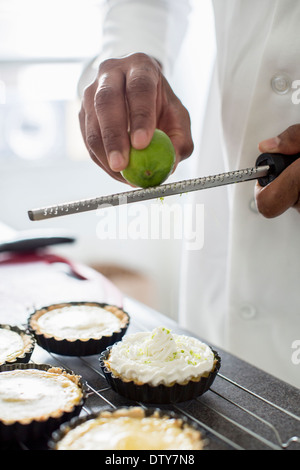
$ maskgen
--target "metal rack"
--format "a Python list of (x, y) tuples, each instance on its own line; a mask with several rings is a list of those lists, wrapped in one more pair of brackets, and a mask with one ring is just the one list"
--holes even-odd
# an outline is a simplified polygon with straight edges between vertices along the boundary
[[(159, 406), (159, 408), (171, 410), (181, 414), (195, 422), (202, 431), (206, 439), (208, 450), (300, 450), (300, 415), (294, 412), (294, 408), (299, 409), (294, 399), (300, 403), (300, 392), (291, 387), (291, 398), (293, 402), (291, 407), (282, 406), (266, 396), (262, 396), (228, 377), (226, 373), (226, 361), (236, 360), (225, 354), (225, 371), (223, 376), (222, 367), (211, 389), (201, 397), (191, 401), (177, 404)], [(102, 408), (139, 405), (147, 409), (145, 404), (132, 402), (120, 396), (109, 387), (99, 365), (98, 357), (68, 357), (51, 354), (37, 347), (33, 357), (34, 362), (48, 363), (71, 369), (83, 377), (89, 387), (86, 401), (82, 411), (82, 415), (100, 411)], [(162, 317), (151, 317), (150, 321), (148, 316), (146, 322), (137, 317), (131, 319), (130, 332), (149, 330), (152, 322), (157, 325)], [(37, 450), (46, 448), (46, 439), (39, 442), (27, 444), (20, 442), (16, 446), (21, 450)], [(274, 380), (274, 393), (278, 383)], [(253, 378), (257, 370), (253, 367)], [(281, 389), (281, 381), (277, 386)], [(170, 324), (170, 320), (163, 319), (168, 323)]]

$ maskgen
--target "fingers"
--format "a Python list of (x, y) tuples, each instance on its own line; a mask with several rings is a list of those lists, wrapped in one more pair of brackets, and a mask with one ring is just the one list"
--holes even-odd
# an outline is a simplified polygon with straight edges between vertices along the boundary
[(173, 144), (175, 151), (176, 155), (176, 159), (175, 168), (177, 167), (178, 163), (189, 157), (192, 153), (194, 149), (193, 139), (191, 134), (189, 113), (184, 109), (182, 109), (180, 114), (178, 126), (175, 126), (167, 132)]
[(165, 132), (170, 138), (175, 149), (176, 159), (174, 170), (175, 170), (179, 162), (187, 158), (192, 154), (194, 147), (191, 131), (191, 123), (189, 114), (187, 110), (173, 93), (169, 93), (171, 89), (168, 83), (164, 83), (164, 90), (166, 90), (167, 97), (165, 98), (168, 102), (168, 106), (163, 106), (161, 115), (159, 119), (159, 128)]
[(145, 148), (150, 142), (156, 126), (156, 113), (157, 91), (159, 80), (159, 68), (156, 62), (144, 54), (136, 54), (121, 60), (110, 60), (103, 63), (99, 71), (98, 85), (94, 103), (104, 148), (110, 167), (114, 171), (119, 172), (127, 167), (129, 159), (130, 143), (137, 149)]
[(131, 142), (134, 148), (138, 149), (142, 149), (148, 146), (153, 136), (154, 131), (156, 127), (157, 117), (157, 104), (159, 89), (160, 73), (158, 65), (154, 60), (142, 54), (135, 55), (135, 61), (130, 68), (126, 77), (126, 93), (128, 104)]
[(190, 131), (190, 123), (189, 114), (180, 101), (175, 95), (161, 72), (159, 64), (152, 58), (142, 53), (138, 53), (119, 59), (111, 59), (103, 62), (100, 66), (96, 80), (85, 91), (79, 118), (82, 135), (91, 157), (99, 166), (116, 179), (124, 181), (120, 172), (128, 166), (130, 146), (140, 149), (147, 147), (151, 140), (156, 127), (167, 133), (171, 139), (175, 148), (176, 156), (176, 163), (190, 155), (193, 149), (193, 144)]
[(83, 105), (86, 123), (84, 130), (81, 117), (81, 130), (86, 133), (84, 139), (89, 150), (93, 150), (94, 156), (99, 162), (99, 166), (105, 166), (108, 161), (109, 169), (115, 172), (120, 172), (127, 167), (129, 159), (130, 143), (137, 148), (145, 148), (150, 142), (156, 127), (156, 121), (157, 89), (160, 75), (158, 63), (144, 54), (135, 54), (123, 59), (113, 59), (105, 61), (101, 64), (96, 82), (85, 90)]
[(126, 168), (128, 164), (130, 143), (129, 140), (127, 118), (127, 111), (124, 92), (125, 82), (125, 78), (123, 72), (119, 69), (112, 68), (103, 72), (99, 78), (96, 92), (94, 100), (94, 106), (95, 112), (98, 122), (100, 138), (102, 137), (102, 141), (104, 149), (110, 168), (115, 172), (119, 172)]
[[(273, 218), (279, 216), (292, 207), (300, 211), (300, 159), (297, 160), (288, 167), (270, 184), (263, 188), (257, 183), (255, 190), (255, 194), (258, 211), (267, 218)], [(300, 124), (292, 126), (275, 138), (269, 139), (260, 143), (259, 148), (261, 152), (278, 153), (289, 155), (300, 153)]]
[(116, 180), (124, 182), (125, 181), (121, 174), (112, 170), (108, 162), (104, 148), (98, 121), (93, 105), (89, 105), (89, 101), (94, 101), (94, 92), (91, 90), (87, 90), (85, 94), (85, 107), (82, 105), (79, 115), (80, 128), (84, 142), (92, 160), (100, 167)]
[(255, 193), (258, 211), (267, 218), (273, 218), (279, 216), (292, 207), (299, 209), (300, 205), (299, 203), (300, 185), (300, 160), (293, 163), (270, 184), (263, 188), (258, 183), (256, 186)]
[(281, 134), (273, 138), (260, 142), (259, 149), (261, 152), (280, 153), (287, 155), (292, 155), (300, 152), (300, 123), (295, 125), (291, 126)]

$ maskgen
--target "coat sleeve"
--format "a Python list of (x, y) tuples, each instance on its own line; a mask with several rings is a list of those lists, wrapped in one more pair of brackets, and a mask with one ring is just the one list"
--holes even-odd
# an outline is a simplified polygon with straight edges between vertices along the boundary
[(103, 18), (101, 38), (98, 55), (90, 60), (85, 66), (82, 72), (77, 85), (78, 97), (82, 98), (85, 87), (95, 79), (99, 64), (106, 59), (120, 57), (136, 52), (143, 52), (157, 59), (162, 66), (164, 73), (167, 77), (171, 73), (187, 30), (189, 22), (189, 17), (191, 10), (190, 0), (105, 0), (98, 3), (103, 10)]
[(187, 30), (190, 11), (190, 0), (106, 0), (106, 11), (103, 24), (103, 42), (101, 50), (101, 57), (104, 58), (124, 56), (136, 52), (143, 52), (157, 59), (162, 65), (166, 73), (172, 69)]

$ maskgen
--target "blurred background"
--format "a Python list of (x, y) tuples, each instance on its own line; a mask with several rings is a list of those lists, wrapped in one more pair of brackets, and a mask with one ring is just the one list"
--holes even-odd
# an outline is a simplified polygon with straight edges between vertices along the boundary
[[(171, 239), (135, 239), (121, 240), (116, 237), (100, 237), (97, 231), (99, 216), (93, 212), (39, 222), (30, 222), (27, 215), (29, 209), (80, 199), (104, 195), (127, 190), (126, 186), (111, 179), (91, 161), (83, 144), (79, 128), (78, 115), (80, 104), (78, 93), (78, 82), (87, 63), (101, 51), (102, 23), (105, 12), (105, 1), (81, 0), (0, 0), (0, 221), (16, 230), (51, 228), (67, 230), (78, 239), (75, 244), (55, 247), (56, 252), (73, 260), (85, 263), (100, 271), (114, 282), (124, 292), (174, 318), (177, 314), (178, 286), (182, 248), (182, 240)], [(172, 177), (174, 181), (193, 177), (193, 163), (197, 157), (197, 148), (215, 49), (211, 5), (209, 0), (195, 1), (188, 33), (179, 55), (175, 70), (169, 80), (175, 91), (191, 113), (195, 150), (193, 156), (181, 165)], [(126, 217), (120, 217), (118, 231), (126, 230)], [(175, 202), (173, 198), (167, 198), (164, 202), (164, 208)], [(184, 198), (176, 198), (176, 205)], [(203, 58), (194, 62), (194, 56)]]

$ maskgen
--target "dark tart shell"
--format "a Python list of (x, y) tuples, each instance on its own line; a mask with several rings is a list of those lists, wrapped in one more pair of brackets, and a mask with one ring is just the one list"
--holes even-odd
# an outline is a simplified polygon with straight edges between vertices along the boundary
[(107, 366), (107, 363), (112, 345), (100, 354), (100, 366), (105, 376), (108, 383), (114, 391), (131, 400), (147, 403), (160, 404), (166, 404), (183, 402), (193, 399), (202, 395), (209, 390), (217, 375), (221, 365), (221, 359), (218, 353), (213, 350), (215, 361), (213, 370), (209, 373), (202, 376), (197, 380), (191, 380), (185, 384), (175, 383), (169, 386), (162, 384), (157, 386), (153, 386), (147, 383), (138, 384), (133, 381), (126, 381), (119, 377), (114, 376)]
[[(62, 355), (73, 356), (85, 356), (98, 354), (114, 343), (121, 340), (129, 325), (130, 319), (129, 315), (120, 308), (115, 306), (104, 303), (92, 302), (69, 302), (65, 303), (55, 304), (37, 309), (30, 316), (28, 320), (28, 329), (35, 335), (38, 345), (50, 352)], [(121, 325), (119, 330), (114, 332), (108, 336), (103, 336), (99, 338), (77, 339), (58, 338), (54, 336), (39, 332), (37, 321), (38, 318), (45, 313), (52, 310), (65, 307), (84, 306), (84, 305), (107, 309), (116, 315), (121, 319)]]
[(60, 426), (60, 428), (53, 432), (48, 444), (49, 450), (59, 450), (58, 447), (61, 440), (66, 436), (68, 432), (88, 421), (99, 417), (104, 413), (113, 415), (121, 411), (129, 414), (136, 409), (140, 409), (143, 413), (145, 417), (155, 416), (159, 418), (175, 419), (179, 421), (181, 430), (188, 427), (197, 432), (203, 449), (207, 446), (208, 442), (204, 432), (194, 421), (179, 413), (176, 413), (170, 410), (162, 410), (158, 408), (150, 407), (146, 409), (136, 406), (121, 406), (112, 410), (111, 408), (103, 408), (100, 412), (80, 417), (76, 417)]
[(0, 324), (0, 329), (4, 329), (12, 331), (20, 335), (22, 338), (24, 345), (24, 349), (22, 353), (14, 358), (10, 360), (6, 360), (6, 361), (0, 364), (1, 365), (8, 364), (21, 363), (25, 363), (29, 362), (35, 346), (36, 342), (34, 335), (29, 332), (28, 330), (22, 329), (18, 327), (7, 324)]
[(77, 384), (82, 394), (81, 400), (76, 404), (74, 404), (73, 409), (69, 411), (61, 410), (59, 414), (55, 417), (46, 417), (39, 419), (34, 419), (27, 423), (16, 421), (12, 423), (6, 423), (0, 419), (0, 441), (18, 441), (25, 442), (30, 440), (35, 441), (49, 435), (63, 423), (70, 420), (74, 417), (79, 415), (85, 400), (87, 391), (87, 386), (80, 376), (76, 375), (73, 371), (63, 368), (47, 364), (38, 364), (28, 363), (26, 364), (18, 363), (13, 365), (4, 365), (0, 366), (0, 374), (2, 372), (13, 371), (17, 369), (27, 370), (28, 369), (34, 369), (43, 371), (47, 371), (50, 369), (55, 369), (72, 376), (77, 379)]

